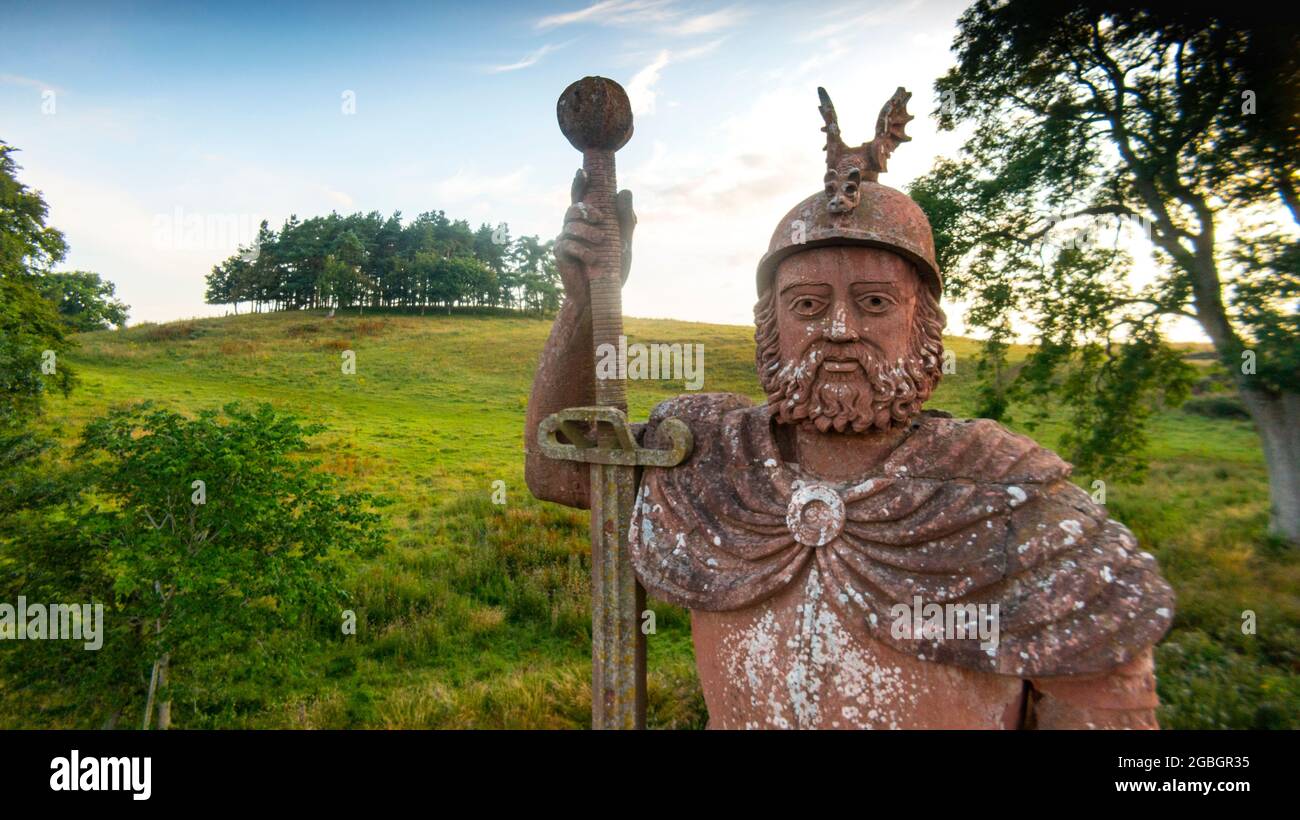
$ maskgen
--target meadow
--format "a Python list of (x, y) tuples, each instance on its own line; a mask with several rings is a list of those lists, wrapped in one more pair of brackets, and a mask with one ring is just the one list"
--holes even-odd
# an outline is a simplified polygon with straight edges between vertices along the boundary
[[(71, 444), (84, 424), (110, 406), (149, 399), (187, 413), (233, 401), (266, 402), (329, 427), (314, 440), (312, 456), (351, 487), (387, 495), (390, 536), (383, 554), (356, 562), (345, 607), (357, 612), (357, 635), (342, 635), (336, 623), (268, 638), (271, 664), (236, 652), (173, 673), (203, 680), (202, 696), (174, 706), (177, 727), (332, 728), (580, 728), (589, 722), (588, 552), (585, 514), (532, 500), (522, 480), (522, 425), (530, 382), (550, 321), (517, 315), (350, 315), (333, 318), (314, 311), (243, 315), (82, 334), (79, 348), (65, 358), (81, 379), (71, 396), (50, 401), (43, 423)], [(1076, 474), (1080, 486), (1106, 480), (1106, 504), (1157, 558), (1179, 595), (1175, 627), (1156, 651), (1162, 725), (1173, 728), (1300, 728), (1300, 562), (1295, 551), (1265, 537), (1268, 497), (1260, 443), (1249, 422), (1167, 408), (1152, 420), (1148, 475), (1136, 483)], [(695, 675), (687, 612), (655, 601), (657, 632), (648, 638), (649, 724), (659, 728), (703, 728), (707, 717)], [(702, 343), (705, 349), (705, 390), (742, 392), (760, 398), (754, 373), (752, 328), (629, 318), (625, 326), (631, 342)], [(0, 726), (85, 726), (88, 718), (72, 704), (28, 703), (12, 694), (0, 699)], [(929, 406), (963, 416), (974, 410), (974, 341), (953, 338), (958, 372), (946, 378)], [(641, 421), (657, 401), (683, 391), (681, 382), (631, 382), (631, 416)], [(1051, 417), (1031, 430), (1018, 423), (1026, 408), (1013, 407), (1011, 426), (1053, 447), (1063, 427)], [(355, 350), (356, 373), (342, 373), (342, 353)], [(1255, 613), (1256, 634), (1243, 634), (1243, 611)], [(493, 504), (494, 481), (505, 484), (506, 504)]]

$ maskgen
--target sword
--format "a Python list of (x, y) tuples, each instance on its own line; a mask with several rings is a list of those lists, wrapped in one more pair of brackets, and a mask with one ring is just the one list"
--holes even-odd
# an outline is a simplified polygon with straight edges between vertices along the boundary
[[(645, 639), (640, 629), (640, 615), (645, 605), (645, 593), (634, 574), (628, 549), (628, 533), (636, 492), (636, 465), (645, 463), (669, 467), (682, 461), (691, 448), (689, 429), (673, 419), (662, 425), (673, 446), (668, 450), (644, 450), (638, 446), (626, 421), (625, 371), (619, 366), (613, 378), (595, 378), (596, 407), (574, 408), (549, 416), (539, 426), (538, 445), (547, 456), (590, 463), (592, 578), (592, 728), (597, 729), (643, 729), (646, 723)], [(588, 269), (594, 352), (599, 361), (604, 344), (617, 352), (622, 332), (621, 280), (623, 247), (617, 215), (614, 153), (632, 137), (632, 114), (625, 90), (613, 80), (589, 76), (570, 85), (556, 103), (560, 130), (582, 154), (587, 186), (584, 202), (602, 213), (600, 228), (605, 234)], [(562, 431), (570, 443), (560, 444), (555, 433)], [(589, 440), (585, 431), (595, 430), (595, 440)]]

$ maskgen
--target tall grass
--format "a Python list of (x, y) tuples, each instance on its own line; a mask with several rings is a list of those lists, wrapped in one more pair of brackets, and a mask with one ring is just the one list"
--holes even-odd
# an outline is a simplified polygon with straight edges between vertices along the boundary
[[(83, 382), (70, 398), (53, 400), (45, 423), (66, 440), (109, 405), (150, 398), (189, 412), (237, 399), (268, 401), (330, 427), (314, 441), (312, 457), (354, 487), (390, 495), (391, 538), (385, 553), (354, 566), (349, 598), (338, 605), (357, 614), (357, 634), (343, 635), (338, 623), (316, 623), (263, 641), (273, 651), (271, 663), (232, 653), (174, 673), (203, 678), (208, 686), (193, 702), (175, 704), (175, 722), (188, 727), (583, 727), (589, 722), (589, 558), (585, 514), (531, 500), (522, 481), (522, 421), (532, 373), (550, 324), (534, 318), (485, 314), (421, 316), (368, 312), (366, 317), (306, 312), (233, 316), (86, 334), (70, 360)], [(1162, 724), (1172, 727), (1300, 727), (1300, 574), (1295, 553), (1266, 539), (1267, 486), (1258, 439), (1248, 422), (1171, 410), (1156, 416), (1151, 438), (1152, 470), (1139, 485), (1076, 475), (1083, 487), (1106, 480), (1108, 508), (1155, 554), (1180, 596), (1174, 630), (1156, 652)], [(650, 725), (700, 729), (707, 719), (693, 665), (688, 612), (653, 601), (658, 630), (648, 638)], [(705, 344), (705, 391), (739, 391), (760, 399), (754, 372), (752, 328), (629, 319), (630, 341)], [(0, 693), (0, 726), (100, 725), (76, 704), (29, 700)], [(931, 405), (964, 416), (974, 409), (973, 341), (951, 338), (958, 373), (945, 379)], [(631, 416), (641, 420), (659, 399), (682, 392), (682, 384), (635, 382), (630, 385)], [(1054, 445), (1062, 424), (1053, 418), (1031, 431), (1044, 444)], [(340, 372), (343, 350), (356, 353), (356, 375)], [(1256, 613), (1257, 634), (1242, 634), (1243, 610)], [(505, 481), (506, 504), (492, 504), (494, 481)]]

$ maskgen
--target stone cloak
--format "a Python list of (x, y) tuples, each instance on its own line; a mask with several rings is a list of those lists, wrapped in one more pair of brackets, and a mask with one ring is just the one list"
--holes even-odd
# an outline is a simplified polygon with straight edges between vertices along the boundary
[[(632, 518), (629, 544), (637, 576), (653, 596), (694, 610), (736, 610), (756, 605), (801, 577), (813, 562), (838, 613), (864, 625), (869, 635), (891, 647), (924, 660), (1023, 678), (1098, 674), (1124, 664), (1158, 641), (1170, 627), (1174, 595), (1150, 554), (1138, 550), (1134, 535), (1068, 479), (1071, 466), (1048, 450), (990, 420), (959, 420), (924, 414), (913, 421), (910, 433), (873, 474), (853, 483), (819, 481), (780, 459), (768, 410), (737, 394), (697, 394), (666, 401), (657, 406), (644, 432), (647, 445), (659, 446), (654, 429), (664, 419), (675, 416), (690, 425), (695, 443), (691, 458), (674, 468), (646, 468)], [(978, 639), (895, 635), (893, 609), (898, 603), (912, 607), (918, 598), (926, 604), (998, 605), (999, 643), (984, 649)], [(810, 531), (796, 508), (811, 499), (836, 510)]]

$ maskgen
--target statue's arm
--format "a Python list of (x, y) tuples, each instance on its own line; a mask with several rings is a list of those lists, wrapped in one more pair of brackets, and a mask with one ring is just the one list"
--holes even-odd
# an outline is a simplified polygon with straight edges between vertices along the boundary
[(551, 459), (542, 454), (537, 444), (537, 427), (550, 414), (567, 408), (594, 405), (594, 364), (590, 305), (585, 292), (580, 295), (569, 292), (566, 297), (552, 327), (536, 371), (526, 413), (525, 446), (525, 478), (530, 491), (537, 498), (583, 509), (589, 508), (589, 464)]
[[(590, 508), (589, 479), (590, 464), (549, 459), (540, 452), (537, 441), (538, 424), (551, 414), (567, 408), (595, 405), (594, 364), (588, 270), (604, 237), (598, 225), (609, 216), (586, 204), (586, 176), (579, 170), (572, 189), (572, 202), (554, 250), (566, 296), (553, 324), (534, 377), (525, 420), (525, 478), (530, 491), (537, 498), (583, 509)], [(617, 196), (618, 213), (612, 216), (618, 221), (623, 249), (623, 278), (626, 282), (631, 260), (631, 240), (636, 221), (630, 192), (624, 191)]]
[(1031, 680), (1030, 705), (1026, 727), (1040, 729), (1159, 729), (1155, 711), (1158, 705), (1152, 650), (1148, 648), (1129, 662), (1103, 675), (1076, 678), (1070, 677)]

